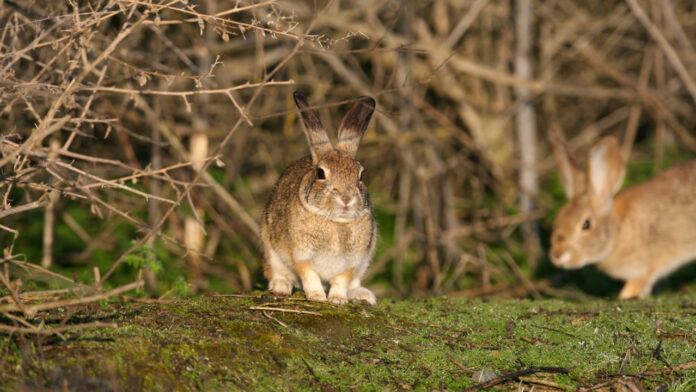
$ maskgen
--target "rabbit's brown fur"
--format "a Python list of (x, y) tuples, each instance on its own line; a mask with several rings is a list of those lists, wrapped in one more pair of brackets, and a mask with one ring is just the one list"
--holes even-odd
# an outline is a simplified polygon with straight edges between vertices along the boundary
[(614, 278), (627, 281), (619, 296), (623, 299), (642, 297), (650, 293), (655, 282), (690, 261), (696, 259), (696, 160), (689, 161), (659, 173), (648, 181), (625, 189), (617, 193), (624, 176), (624, 165), (617, 139), (611, 137), (605, 137), (593, 145), (588, 153), (587, 171), (583, 172), (568, 149), (558, 140), (553, 141), (554, 152), (569, 201), (559, 212), (555, 218), (551, 240), (550, 258), (555, 265), (564, 268), (578, 268), (595, 262), (598, 268)]
[(278, 296), (290, 295), (293, 286), (303, 288), (308, 299), (318, 301), (328, 300), (322, 283), (330, 284), (328, 299), (331, 303), (342, 304), (349, 300), (364, 301), (374, 305), (376, 301), (374, 294), (361, 286), (360, 281), (373, 257), (377, 238), (377, 231), (366, 186), (361, 180), (363, 168), (354, 158), (359, 144), (374, 110), (374, 100), (365, 97), (358, 100), (346, 115), (339, 129), (339, 143), (333, 148), (316, 112), (309, 107), (304, 94), (296, 92), (294, 97), (302, 118), (310, 148), (311, 155), (297, 161), (286, 169), (277, 182), (262, 217), (261, 234), (265, 256), (264, 272), (269, 282), (269, 290)]

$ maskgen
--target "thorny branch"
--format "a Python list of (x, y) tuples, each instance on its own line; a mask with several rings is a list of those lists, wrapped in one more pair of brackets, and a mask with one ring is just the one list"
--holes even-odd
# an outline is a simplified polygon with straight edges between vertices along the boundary
[[(67, 330), (114, 325), (95, 323), (41, 329), (29, 322), (38, 312), (108, 299), (143, 286), (142, 280), (108, 291), (102, 291), (103, 284), (127, 256), (152, 236), (157, 236), (187, 253), (200, 251), (186, 248), (182, 240), (161, 231), (162, 224), (168, 220), (184, 198), (191, 200), (191, 191), (206, 188), (197, 180), (212, 162), (219, 162), (225, 141), (213, 155), (203, 161), (204, 169), (191, 178), (193, 163), (184, 155), (163, 167), (142, 167), (129, 135), (138, 143), (153, 142), (143, 131), (132, 129), (133, 123), (119, 106), (132, 102), (132, 97), (179, 97), (190, 114), (191, 106), (186, 98), (198, 95), (220, 95), (240, 111), (240, 120), (252, 125), (247, 114), (253, 102), (265, 89), (293, 84), (293, 80), (272, 80), (275, 71), (259, 82), (227, 83), (227, 87), (203, 88), (201, 81), (215, 77), (215, 68), (223, 64), (218, 57), (204, 74), (181, 74), (169, 65), (142, 63), (135, 52), (128, 52), (139, 36), (166, 28), (170, 33), (191, 24), (201, 29), (212, 28), (227, 42), (230, 34), (259, 34), (295, 40), (299, 46), (304, 40), (327, 46), (330, 42), (308, 34), (295, 33), (296, 23), (280, 14), (273, 1), (232, 8), (212, 15), (206, 15), (177, 0), (152, 2), (123, 0), (106, 2), (78, 6), (74, 1), (59, 5), (37, 4), (28, 9), (20, 5), (0, 10), (0, 19), (7, 21), (0, 34), (0, 69), (3, 103), (2, 120), (16, 131), (0, 135), (3, 205), (0, 218), (16, 218), (45, 206), (48, 194), (57, 192), (62, 201), (88, 202), (95, 216), (104, 217), (103, 210), (128, 222), (144, 233), (141, 240), (119, 257), (104, 275), (95, 269), (95, 286), (84, 284), (18, 258), (10, 246), (5, 248), (6, 256), (0, 263), (1, 287), (8, 292), (9, 303), (0, 304), (0, 311), (22, 327), (0, 326), (3, 331), (42, 334), (59, 334)], [(50, 279), (58, 279), (73, 287), (51, 291), (50, 301), (25, 302), (42, 298), (23, 291), (21, 278), (13, 279), (12, 274), (22, 271)], [(141, 222), (133, 205), (160, 202), (173, 205), (154, 228)], [(252, 10), (261, 10), (278, 18), (278, 24), (268, 15), (264, 21), (253, 18)], [(141, 186), (153, 181), (166, 185), (153, 194)], [(245, 105), (241, 105), (243, 90), (254, 90), (254, 95)], [(50, 139), (60, 140), (61, 148), (46, 148), (43, 141)], [(210, 177), (219, 195), (232, 197)], [(109, 149), (115, 138), (123, 143), (124, 149)], [(22, 232), (3, 225), (3, 229), (17, 237)], [(178, 59), (186, 59), (187, 54), (177, 50)], [(235, 212), (247, 216), (240, 206)], [(8, 312), (21, 312), (25, 319)], [(187, 19), (177, 18), (176, 13), (186, 15)], [(230, 135), (243, 123), (238, 121)], [(72, 221), (72, 226), (81, 229), (78, 222)]]

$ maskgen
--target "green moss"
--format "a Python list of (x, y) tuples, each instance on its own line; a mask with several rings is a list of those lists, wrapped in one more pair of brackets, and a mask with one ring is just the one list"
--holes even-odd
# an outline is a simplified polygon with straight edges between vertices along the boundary
[[(302, 301), (300, 296), (282, 302), (261, 293), (248, 297), (204, 297), (165, 304), (109, 304), (107, 309), (86, 308), (74, 315), (75, 320), (87, 317), (119, 323), (119, 329), (97, 329), (67, 334), (68, 340), (52, 339), (42, 353), (14, 338), (0, 337), (0, 345), (7, 354), (0, 362), (0, 388), (26, 386), (49, 389), (66, 383), (75, 389), (96, 385), (119, 386), (110, 389), (176, 390), (269, 390), (292, 391), (312, 390), (341, 391), (357, 387), (361, 390), (455, 390), (474, 385), (473, 371), (486, 369), (502, 374), (532, 367), (560, 367), (568, 370), (567, 374), (542, 373), (535, 375), (571, 389), (613, 380), (621, 371), (638, 376), (647, 389), (667, 386), (677, 390), (689, 390), (696, 378), (695, 368), (669, 372), (667, 364), (674, 366), (695, 360), (693, 319), (696, 312), (696, 296), (671, 296), (631, 302), (573, 302), (557, 300), (468, 300), (443, 297), (400, 301), (382, 299), (376, 308), (357, 305), (339, 307)], [(289, 309), (288, 313), (250, 309), (261, 306)], [(505, 385), (514, 390), (519, 380)]]

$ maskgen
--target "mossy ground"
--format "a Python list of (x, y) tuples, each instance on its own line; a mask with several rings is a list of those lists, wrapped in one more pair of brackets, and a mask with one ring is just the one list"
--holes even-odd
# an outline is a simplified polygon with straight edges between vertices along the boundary
[[(70, 322), (116, 321), (118, 329), (95, 329), (66, 333), (67, 340), (0, 335), (0, 389), (19, 390), (262, 390), (285, 391), (458, 390), (475, 385), (473, 371), (488, 370), (503, 374), (533, 367), (558, 367), (568, 369), (567, 373), (540, 373), (503, 383), (494, 388), (505, 390), (571, 390), (605, 384), (608, 389), (618, 380), (629, 380), (651, 390), (696, 390), (696, 367), (678, 365), (696, 362), (696, 296), (666, 296), (632, 302), (540, 300), (473, 300), (442, 297), (406, 300), (381, 299), (375, 308), (357, 304), (343, 307), (311, 303), (296, 297), (282, 302), (261, 293), (244, 297), (203, 297), (164, 304), (112, 303), (105, 307), (83, 307), (73, 314)], [(258, 306), (320, 313), (285, 313), (275, 310), (253, 310)], [(45, 318), (47, 323), (58, 323), (65, 314), (56, 312)]]

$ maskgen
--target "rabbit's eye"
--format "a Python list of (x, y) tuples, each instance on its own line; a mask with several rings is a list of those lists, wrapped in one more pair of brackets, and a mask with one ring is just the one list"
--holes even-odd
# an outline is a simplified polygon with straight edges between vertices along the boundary
[(588, 219), (587, 219), (583, 222), (582, 229), (583, 230), (589, 230), (591, 226), (590, 220)]
[(364, 170), (360, 172), (359, 177), (359, 181), (362, 181), (364, 172)]
[(322, 168), (318, 168), (317, 171), (317, 179), (322, 180), (323, 180), (327, 177), (325, 177), (325, 173), (323, 169)]

